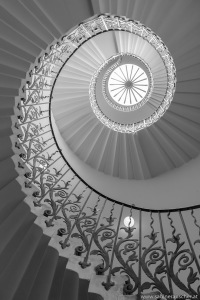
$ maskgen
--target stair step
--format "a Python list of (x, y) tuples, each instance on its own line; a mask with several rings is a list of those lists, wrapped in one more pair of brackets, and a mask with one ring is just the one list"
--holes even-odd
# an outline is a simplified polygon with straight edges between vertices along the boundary
[[(9, 215), (0, 226), (0, 241), (1, 239), (0, 248), (0, 256), (4, 249), (8, 254), (8, 250), (5, 250), (9, 243), (12, 245), (14, 244), (16, 238), (16, 245), (18, 244), (18, 240), (17, 236), (18, 236), (20, 230), (22, 230), (23, 234), (21, 234), (21, 238), (23, 236), (24, 232), (25, 229), (26, 232), (26, 227), (33, 223), (35, 217), (34, 215), (30, 213), (30, 209), (28, 205), (22, 201), (22, 202), (18, 203), (16, 207)], [(14, 249), (15, 247), (10, 246), (13, 251), (15, 251)], [(1, 267), (0, 271), (1, 273), (2, 269)], [(23, 229), (24, 226), (24, 230)]]
[(13, 256), (9, 259), (7, 259), (7, 265), (4, 271), (1, 276), (0, 281), (0, 286), (5, 288), (1, 290), (0, 298), (3, 299), (9, 300), (13, 299), (14, 294), (16, 290), (19, 285), (22, 278), (39, 242), (42, 235), (42, 229), (33, 223), (30, 228), (24, 236), (20, 238), (18, 234), (18, 246), (15, 246)]
[(49, 246), (46, 252), (41, 265), (36, 279), (33, 286), (30, 294), (28, 300), (48, 300), (49, 295), (51, 288), (52, 283), (58, 260), (58, 251), (53, 248)]
[(20, 202), (22, 202), (25, 197), (25, 195), (21, 190), (21, 188), (18, 182), (14, 179), (14, 180), (10, 182), (4, 187), (0, 190), (0, 224), (3, 223), (3, 222), (17, 206)]
[[(66, 296), (67, 296), (67, 300), (79, 300), (79, 274), (74, 271), (66, 269), (65, 272), (63, 281), (63, 285), (62, 289), (61, 296), (60, 300), (66, 300)], [(85, 300), (84, 297), (83, 299)]]
[(9, 157), (4, 160), (0, 161), (0, 189), (7, 185), (8, 184), (15, 179), (18, 175), (14, 167), (14, 163), (12, 159)]
[(57, 299), (59, 300), (61, 296), (62, 286), (63, 286), (65, 270), (67, 262), (67, 259), (63, 257), (59, 256), (58, 261), (54, 275), (53, 279), (49, 296), (48, 300), (53, 300)]
[[(27, 268), (19, 285), (17, 289), (13, 298), (13, 300), (25, 299), (29, 299), (28, 298), (33, 286), (38, 274), (41, 265), (48, 247), (49, 237), (43, 235), (40, 240), (38, 245)], [(56, 299), (58, 298), (53, 298)]]

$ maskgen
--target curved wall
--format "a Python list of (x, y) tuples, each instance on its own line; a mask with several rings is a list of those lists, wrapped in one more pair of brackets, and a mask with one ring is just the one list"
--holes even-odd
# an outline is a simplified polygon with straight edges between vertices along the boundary
[(53, 115), (51, 115), (52, 125), (59, 147), (62, 149), (62, 153), (69, 162), (72, 167), (78, 174), (81, 177), (90, 185), (101, 193), (107, 196), (128, 204), (134, 204), (139, 207), (154, 209), (171, 209), (181, 207), (185, 207), (199, 204), (200, 184), (199, 186), (200, 170), (200, 156), (194, 159), (182, 166), (157, 177), (146, 180), (126, 180), (110, 176), (101, 172), (95, 170), (86, 164), (75, 155), (66, 144), (60, 134), (56, 125)]
[[(21, 187), (17, 180), (17, 175), (12, 158), (13, 153), (10, 138), (12, 134), (11, 123), (11, 117), (14, 113), (13, 109), (21, 80), (29, 69), (29, 65), (35, 61), (41, 51), (45, 49), (53, 40), (58, 38), (78, 22), (96, 13), (107, 11), (114, 13), (131, 15), (134, 5), (134, 16), (145, 17), (146, 12), (149, 17), (148, 24), (154, 12), (159, 11), (158, 15), (162, 21), (162, 28), (168, 23), (168, 18), (173, 19), (173, 15), (178, 11), (182, 14), (180, 7), (187, 10), (187, 15), (191, 15), (195, 21), (194, 15), (190, 14), (191, 1), (178, 1), (171, 3), (167, 1), (153, 1), (146, 3), (133, 1), (81, 0), (50, 1), (40, 0), (28, 1), (2, 0), (0, 6), (1, 17), (0, 74), (0, 112), (1, 116), (0, 139), (0, 158), (1, 162), (0, 173), (1, 184), (0, 197), (0, 237), (1, 241), (0, 248), (0, 272), (1, 276), (0, 283), (0, 299), (12, 300), (27, 299), (47, 300), (54, 299), (65, 300), (70, 298), (66, 289), (70, 286), (66, 279), (66, 258), (58, 257), (58, 253), (49, 244), (50, 237), (43, 234), (41, 229), (34, 223), (36, 216), (30, 212), (29, 206), (24, 202), (25, 194), (21, 191)], [(199, 47), (193, 48), (196, 44), (196, 38), (194, 44), (187, 44), (187, 48), (193, 50), (187, 61), (183, 55), (178, 58), (184, 61), (188, 66), (192, 65), (194, 56), (199, 60)], [(83, 165), (79, 164), (76, 157), (74, 162), (72, 155), (66, 150), (72, 161), (77, 164), (77, 170), (93, 181), (91, 170), (84, 169)], [(102, 296), (85, 294), (81, 291), (75, 300), (90, 299), (102, 299)], [(189, 164), (194, 174), (199, 166), (199, 158)], [(177, 52), (181, 51), (184, 55), (184, 49), (178, 42)], [(152, 18), (155, 25), (159, 22), (159, 18)], [(170, 13), (166, 14), (168, 4), (171, 8)], [(198, 15), (199, 10), (194, 6), (193, 10)], [(189, 181), (189, 185), (194, 184), (189, 176)], [(198, 190), (196, 190), (195, 196), (196, 202)], [(192, 4), (199, 5), (198, 0)], [(111, 187), (111, 181), (106, 184)], [(189, 28), (187, 21), (184, 25)], [(198, 181), (197, 176), (192, 179)], [(162, 11), (166, 17), (163, 19)], [(190, 194), (190, 199), (195, 197)], [(167, 200), (171, 199), (168, 194)], [(184, 30), (187, 36), (188, 31)], [(196, 31), (194, 31), (194, 39)]]

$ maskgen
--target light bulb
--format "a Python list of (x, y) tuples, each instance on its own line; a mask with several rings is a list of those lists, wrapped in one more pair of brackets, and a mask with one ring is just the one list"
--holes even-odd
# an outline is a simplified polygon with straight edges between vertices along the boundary
[(38, 167), (42, 169), (45, 169), (45, 166), (41, 164), (40, 163)]
[(133, 227), (134, 225), (134, 219), (132, 217), (128, 216), (124, 219), (124, 225), (127, 227)]

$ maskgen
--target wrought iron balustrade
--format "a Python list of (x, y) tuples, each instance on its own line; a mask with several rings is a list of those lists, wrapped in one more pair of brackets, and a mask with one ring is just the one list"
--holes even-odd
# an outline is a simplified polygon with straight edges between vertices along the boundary
[[(90, 268), (95, 256), (97, 260), (94, 269), (97, 275), (105, 275), (107, 279), (102, 281), (102, 285), (107, 291), (115, 285), (115, 276), (123, 274), (125, 279), (120, 291), (125, 295), (149, 293), (155, 290), (164, 295), (184, 294), (194, 296), (200, 296), (200, 287), (199, 283), (200, 275), (200, 221), (199, 216), (200, 206), (168, 211), (149, 210), (127, 205), (109, 198), (95, 190), (77, 174), (63, 156), (58, 146), (52, 130), (51, 117), (51, 107), (52, 89), (57, 75), (65, 62), (78, 47), (82, 43), (97, 33), (114, 29), (117, 25), (107, 16), (100, 16), (95, 20), (90, 20), (84, 25), (78, 27), (69, 35), (63, 38), (44, 53), (32, 67), (21, 87), (20, 94), (16, 99), (15, 119), (13, 129), (15, 140), (14, 145), (18, 164), (27, 194), (31, 196), (36, 211), (43, 207), (43, 226), (54, 228), (59, 242), (60, 248), (66, 251), (66, 257), (69, 250), (74, 249), (73, 255), (79, 257), (79, 264), (83, 269)], [(135, 221), (134, 227), (126, 227), (123, 223), (123, 219), (127, 216), (132, 216)], [(166, 49), (156, 41), (155, 46), (165, 53)], [(129, 25), (123, 23), (123, 19), (120, 19), (122, 30)], [(136, 23), (132, 30), (140, 30)], [(144, 31), (139, 32), (144, 35)]]

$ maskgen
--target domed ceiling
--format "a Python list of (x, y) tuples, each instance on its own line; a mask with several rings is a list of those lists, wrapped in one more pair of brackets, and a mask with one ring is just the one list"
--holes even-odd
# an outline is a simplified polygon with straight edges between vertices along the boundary
[[(53, 89), (51, 105), (54, 118), (62, 137), (69, 148), (84, 162), (97, 170), (112, 176), (127, 179), (146, 179), (154, 177), (181, 166), (199, 154), (200, 146), (200, 125), (198, 96), (193, 88), (193, 84), (197, 78), (198, 71), (192, 73), (182, 72), (182, 63), (182, 59), (173, 56), (173, 52), (177, 46), (175, 41), (170, 53), (165, 45), (166, 31), (160, 38), (147, 27), (136, 21), (132, 21), (124, 17), (117, 17), (106, 15), (102, 15), (79, 25), (79, 42), (83, 39), (81, 46), (77, 47), (76, 42), (76, 37), (70, 37), (75, 50), (70, 58), (66, 60), (58, 76)], [(87, 24), (93, 22), (95, 34), (91, 37)], [(84, 41), (84, 36), (87, 36), (87, 41)], [(177, 74), (177, 88), (176, 85), (176, 70)]]

